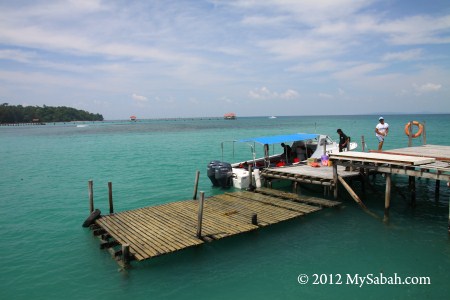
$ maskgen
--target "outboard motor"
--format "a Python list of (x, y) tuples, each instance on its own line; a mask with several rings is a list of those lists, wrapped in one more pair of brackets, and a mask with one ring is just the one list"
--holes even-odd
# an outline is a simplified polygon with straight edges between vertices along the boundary
[(226, 188), (231, 186), (232, 172), (232, 167), (230, 163), (224, 162), (219, 162), (219, 163), (215, 170), (215, 179), (222, 188)]
[(215, 174), (216, 170), (221, 162), (217, 160), (214, 160), (209, 163), (207, 167), (207, 175), (211, 181), (214, 187), (215, 186), (219, 186), (219, 183), (217, 179), (216, 181), (216, 176)]

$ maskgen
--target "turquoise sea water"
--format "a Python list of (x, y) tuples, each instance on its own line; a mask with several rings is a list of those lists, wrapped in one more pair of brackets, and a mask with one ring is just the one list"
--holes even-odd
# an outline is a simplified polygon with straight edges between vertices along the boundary
[[(93, 179), (95, 206), (104, 212), (108, 212), (107, 181), (113, 182), (115, 211), (119, 211), (191, 198), (196, 170), (201, 170), (199, 188), (208, 196), (224, 192), (212, 187), (206, 175), (206, 166), (209, 161), (222, 158), (220, 143), (224, 141), (266, 135), (301, 132), (326, 133), (337, 139), (336, 129), (340, 128), (359, 143), (363, 134), (371, 150), (378, 146), (373, 132), (379, 116), (323, 116), (317, 117), (239, 118), (233, 121), (217, 119), (145, 120), (134, 123), (124, 121), (89, 123), (83, 128), (70, 124), (49, 124), (44, 126), (0, 127), (0, 238), (1, 260), (0, 299), (270, 299), (378, 299), (385, 297), (392, 299), (446, 299), (449, 293), (450, 242), (447, 230), (449, 191), (443, 182), (438, 202), (434, 196), (434, 180), (417, 180), (417, 208), (410, 208), (407, 177), (396, 176), (389, 225), (363, 212), (342, 189), (340, 197), (344, 203), (341, 209), (327, 209), (311, 215), (246, 234), (218, 241), (139, 263), (134, 262), (130, 271), (120, 271), (108, 252), (100, 249), (98, 240), (81, 225), (89, 213), (87, 181)], [(425, 121), (428, 144), (450, 145), (450, 115), (391, 115), (384, 118), (390, 125), (390, 133), (385, 142), (384, 150), (407, 146), (407, 138), (403, 131), (404, 124), (411, 120)], [(353, 278), (356, 274), (380, 276), (425, 276), (430, 277), (431, 285), (365, 285), (349, 284), (347, 275)], [(380, 176), (373, 183), (377, 189), (362, 197), (367, 206), (380, 217), (384, 209), (384, 180)], [(245, 146), (237, 146), (234, 160), (248, 159), (251, 151)], [(302, 192), (321, 197), (322, 191), (312, 188)], [(299, 284), (298, 278), (302, 273), (309, 276), (308, 284)], [(230, 147), (227, 143), (224, 160), (233, 161)], [(321, 277), (324, 284), (313, 284), (316, 275), (327, 274)], [(342, 284), (329, 284), (338, 281), (340, 275)], [(361, 196), (361, 191), (356, 185), (355, 189)], [(418, 146), (420, 138), (413, 141)], [(289, 191), (289, 186), (279, 186)]]

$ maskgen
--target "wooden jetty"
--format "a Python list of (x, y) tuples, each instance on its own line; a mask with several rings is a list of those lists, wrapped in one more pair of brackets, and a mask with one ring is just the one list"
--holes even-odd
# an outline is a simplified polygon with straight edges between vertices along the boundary
[[(450, 182), (450, 146), (434, 145), (424, 145), (422, 146), (395, 149), (384, 152), (373, 152), (369, 153), (361, 152), (343, 152), (330, 155), (330, 159), (334, 165), (333, 170), (334, 181), (337, 185), (340, 175), (339, 166), (343, 166), (351, 168), (366, 174), (371, 171), (385, 174), (386, 183), (385, 202), (385, 217), (387, 219), (390, 205), (392, 180), (391, 177), (393, 174), (409, 176), (409, 182), (411, 194), (411, 202), (415, 206), (415, 178), (426, 178), (436, 180), (435, 195), (439, 196), (440, 181)], [(337, 187), (334, 191), (334, 197), (337, 198)], [(450, 210), (449, 212), (449, 233), (450, 231)], [(345, 187), (350, 192), (354, 192)]]
[(126, 265), (131, 260), (141, 261), (223, 238), (254, 230), (321, 210), (324, 207), (336, 207), (340, 202), (310, 197), (306, 197), (279, 191), (262, 188), (252, 192), (244, 191), (240, 192), (226, 193), (204, 199), (179, 201), (101, 216), (91, 227), (95, 235), (101, 239), (101, 248), (108, 248), (115, 259), (122, 265)]
[[(324, 194), (326, 197), (330, 191), (336, 190), (337, 183), (334, 179), (333, 172), (333, 168), (328, 166), (313, 167), (306, 164), (300, 164), (298, 165), (292, 165), (283, 167), (271, 168), (267, 168), (261, 171), (261, 177), (263, 177), (267, 186), (272, 187), (272, 180), (287, 180), (293, 182), (293, 192), (298, 194), (299, 190), (298, 183), (311, 184), (323, 186)], [(340, 177), (347, 179), (352, 179), (361, 177), (359, 171), (350, 170), (342, 166), (338, 166)]]

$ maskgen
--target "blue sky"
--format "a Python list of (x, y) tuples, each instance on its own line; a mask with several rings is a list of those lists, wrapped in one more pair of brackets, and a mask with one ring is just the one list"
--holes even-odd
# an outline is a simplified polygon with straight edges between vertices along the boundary
[(0, 102), (25, 105), (69, 106), (102, 114), (107, 119), (125, 119), (132, 115), (143, 118), (220, 116), (233, 111), (239, 116), (357, 114), (388, 112), (421, 113), (450, 113), (450, 1), (348, 0), (273, 0), (113, 1), (88, 0), (44, 1), (0, 1)]

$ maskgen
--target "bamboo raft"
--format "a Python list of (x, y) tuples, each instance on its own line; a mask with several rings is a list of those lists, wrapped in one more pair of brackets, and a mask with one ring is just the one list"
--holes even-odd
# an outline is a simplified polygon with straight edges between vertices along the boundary
[(101, 248), (107, 248), (120, 265), (126, 265), (132, 260), (141, 261), (224, 238), (247, 232), (318, 211), (325, 207), (336, 207), (340, 202), (310, 197), (305, 197), (283, 192), (262, 188), (254, 192), (241, 192), (227, 193), (211, 197), (203, 201), (197, 200), (191, 200), (179, 201), (156, 206), (147, 207), (101, 216), (91, 227), (95, 235), (101, 239)]

